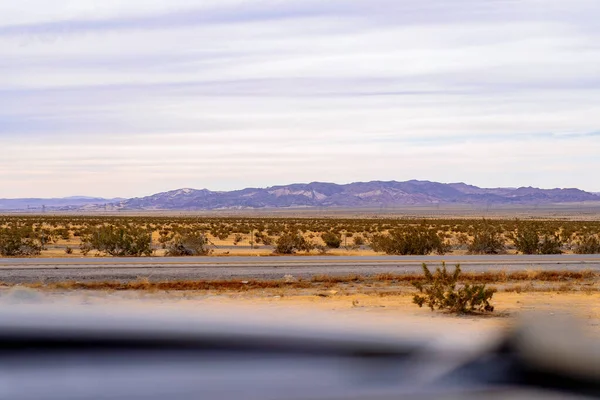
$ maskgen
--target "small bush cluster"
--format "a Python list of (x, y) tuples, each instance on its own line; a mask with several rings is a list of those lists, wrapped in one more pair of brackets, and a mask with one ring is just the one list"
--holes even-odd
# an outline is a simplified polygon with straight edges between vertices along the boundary
[(339, 248), (341, 244), (342, 241), (340, 235), (337, 234), (333, 232), (326, 232), (321, 235), (321, 237), (327, 247), (332, 248)]
[(273, 238), (264, 233), (259, 231), (260, 232), (255, 232), (255, 242), (258, 244), (262, 243), (267, 246), (272, 245), (273, 241)]
[(426, 264), (422, 265), (424, 276), (424, 281), (416, 281), (412, 283), (419, 291), (420, 294), (415, 294), (412, 301), (420, 307), (427, 305), (433, 311), (434, 309), (445, 310), (454, 313), (464, 313), (477, 311), (482, 312), (492, 312), (495, 308), (489, 303), (496, 289), (487, 288), (485, 285), (476, 285), (464, 284), (457, 287), (461, 272), (460, 265), (456, 265), (455, 269), (453, 273), (448, 273), (444, 262), (441, 267), (436, 268), (435, 273), (431, 273)]
[(40, 240), (35, 238), (29, 237), (30, 233), (25, 230), (14, 229), (0, 229), (0, 255), (5, 256), (34, 256), (40, 254), (43, 246)]
[(314, 245), (307, 240), (301, 233), (298, 232), (294, 233), (286, 233), (280, 236), (275, 243), (275, 253), (282, 254), (293, 254), (297, 251), (304, 251), (308, 252), (314, 248)]
[(418, 227), (410, 226), (403, 229), (398, 229), (391, 231), (388, 235), (380, 234), (374, 235), (371, 241), (371, 246), (375, 251), (384, 252), (391, 255), (427, 255), (432, 253), (443, 254), (449, 250), (449, 246), (444, 241), (442, 237), (435, 230), (425, 227)]
[(548, 232), (542, 233), (540, 228), (534, 224), (520, 224), (516, 232), (513, 237), (513, 240), (516, 250), (524, 254), (561, 254), (562, 250), (563, 242), (559, 234), (552, 232)]
[(364, 236), (354, 236), (353, 238), (353, 242), (354, 246), (359, 247), (365, 244), (365, 239), (362, 237)]
[(205, 235), (199, 232), (190, 232), (176, 235), (167, 246), (165, 256), (202, 256), (210, 254), (212, 251), (209, 247), (209, 242)]
[(233, 245), (237, 245), (236, 246), (243, 240), (243, 236), (240, 234), (236, 234), (234, 237), (233, 241)]
[(583, 237), (578, 241), (574, 251), (577, 254), (600, 254), (600, 241), (597, 236), (593, 235), (588, 235)]
[(112, 256), (148, 256), (152, 255), (153, 251), (151, 247), (151, 234), (146, 230), (141, 228), (128, 226), (124, 227), (118, 227), (109, 225), (100, 227), (91, 231), (82, 237), (82, 242), (80, 246), (81, 252), (85, 254), (92, 250), (96, 250), (102, 253), (108, 254)]
[(473, 240), (468, 246), (468, 252), (471, 254), (501, 254), (505, 252), (506, 246), (506, 242), (499, 228), (490, 224), (486, 224), (476, 228), (473, 234)]

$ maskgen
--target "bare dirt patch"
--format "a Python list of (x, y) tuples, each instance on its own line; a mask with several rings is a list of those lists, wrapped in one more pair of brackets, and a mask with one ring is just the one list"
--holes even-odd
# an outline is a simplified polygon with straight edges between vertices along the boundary
[(213, 291), (117, 291), (95, 290), (45, 290), (17, 287), (0, 289), (0, 307), (23, 303), (29, 304), (82, 305), (97, 305), (108, 307), (138, 309), (148, 311), (167, 312), (171, 309), (191, 313), (220, 309), (241, 311), (259, 315), (282, 315), (315, 316), (315, 322), (326, 320), (328, 315), (362, 325), (369, 324), (382, 328), (400, 331), (439, 328), (440, 335), (462, 331), (476, 339), (491, 334), (501, 333), (515, 325), (524, 316), (534, 313), (559, 320), (566, 316), (575, 316), (588, 331), (595, 335), (600, 335), (600, 293), (568, 292), (541, 292), (517, 293), (499, 292), (494, 297), (495, 312), (485, 315), (469, 315), (457, 316), (441, 312), (433, 312), (426, 308), (419, 308), (412, 303), (412, 293), (400, 293), (382, 296), (377, 294), (355, 293), (343, 293), (332, 289), (318, 293), (308, 293), (302, 289), (260, 289), (243, 292), (229, 291), (220, 293)]

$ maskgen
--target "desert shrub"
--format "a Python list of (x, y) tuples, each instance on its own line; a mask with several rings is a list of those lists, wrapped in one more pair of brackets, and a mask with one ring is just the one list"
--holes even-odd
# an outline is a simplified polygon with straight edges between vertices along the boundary
[(69, 240), (71, 235), (68, 229), (64, 228), (57, 231), (57, 233), (60, 237), (61, 239), (65, 240)]
[(593, 235), (587, 235), (580, 238), (577, 243), (574, 250), (575, 254), (596, 254), (600, 253), (600, 241), (597, 236)]
[(327, 254), (330, 248), (327, 246), (318, 244), (313, 247), (319, 252), (319, 254), (323, 255)]
[(267, 246), (272, 245), (273, 241), (273, 238), (260, 231), (255, 233), (255, 239), (256, 243), (262, 243)]
[[(600, 221), (529, 220), (447, 219), (429, 219), (424, 222), (420, 219), (408, 218), (345, 218), (249, 217), (221, 216), (200, 217), (178, 216), (85, 216), (78, 215), (57, 216), (47, 215), (29, 216), (0, 216), (0, 228), (5, 229), (17, 229), (23, 239), (36, 246), (69, 239), (74, 236), (81, 243), (81, 238), (94, 232), (100, 227), (109, 225), (121, 228), (137, 228), (153, 232), (159, 240), (157, 244), (166, 249), (167, 244), (173, 241), (175, 235), (182, 235), (189, 231), (199, 231), (211, 238), (232, 239), (239, 233), (249, 242), (268, 244), (287, 232), (304, 232), (307, 240), (319, 238), (323, 232), (331, 232), (342, 237), (341, 247), (347, 243), (348, 248), (355, 248), (354, 238), (361, 236), (369, 244), (374, 235), (391, 236), (394, 231), (406, 231), (414, 227), (418, 229), (431, 230), (439, 235), (441, 241), (451, 243), (456, 249), (467, 250), (475, 233), (486, 228), (495, 231), (500, 241), (506, 240), (506, 245), (513, 245), (514, 236), (523, 225), (533, 225), (538, 233), (538, 240), (532, 239), (529, 252), (552, 253), (564, 249), (575, 250), (578, 246), (583, 253), (593, 251), (595, 239), (585, 239), (589, 236), (598, 236), (600, 229)], [(473, 252), (493, 253), (505, 251), (501, 246), (475, 245), (470, 247)], [(80, 244), (89, 251), (93, 250), (90, 244)], [(482, 244), (484, 235), (478, 235), (477, 241)], [(384, 240), (379, 240), (381, 247), (388, 243)], [(250, 236), (245, 232), (253, 232), (258, 233)], [(267, 239), (259, 238), (258, 232)], [(345, 232), (346, 241), (340, 232)], [(376, 247), (379, 238), (374, 239)], [(560, 238), (554, 233), (560, 233)]]
[(324, 241), (326, 246), (330, 248), (339, 248), (341, 244), (341, 237), (333, 232), (326, 232), (321, 235), (322, 240)]
[(237, 232), (244, 234), (246, 234), (246, 235), (251, 233), (252, 228), (247, 225), (242, 225), (237, 228)]
[(500, 254), (504, 252), (506, 244), (499, 228), (488, 224), (484, 224), (477, 227), (473, 233), (474, 238), (468, 247), (468, 252), (471, 254)]
[(65, 254), (73, 254), (73, 249), (71, 247), (67, 246), (64, 251), (65, 251)]
[(516, 250), (524, 254), (537, 254), (539, 250), (540, 239), (538, 230), (530, 224), (520, 225), (514, 236), (513, 240)]
[(241, 242), (243, 240), (243, 236), (240, 234), (236, 234), (234, 237), (233, 244), (237, 246), (237, 244)]
[(205, 235), (197, 231), (195, 232), (189, 232), (176, 235), (173, 239), (167, 246), (166, 256), (200, 256), (209, 254), (213, 251), (209, 247), (209, 242)]
[(10, 228), (6, 229), (0, 229), (0, 255), (5, 256), (32, 256), (40, 254), (43, 246), (38, 240), (32, 237), (30, 232), (26, 230), (15, 228)]
[(363, 236), (357, 236), (353, 237), (353, 244), (356, 246), (361, 246), (365, 244), (365, 240)]
[(160, 231), (159, 232), (159, 236), (158, 241), (161, 245), (162, 248), (165, 249), (168, 243), (174, 239), (175, 234), (166, 230), (162, 230)]
[(82, 242), (79, 247), (80, 249), (80, 251), (83, 256), (87, 256), (88, 253), (92, 250), (93, 250), (93, 246), (88, 242)]
[(542, 239), (539, 245), (539, 254), (563, 254), (562, 247), (564, 243), (560, 236), (557, 234), (545, 234)]
[(221, 229), (216, 229), (216, 228), (210, 231), (210, 232), (212, 236), (217, 238), (221, 240), (225, 240), (229, 237), (230, 233), (230, 230), (228, 229), (223, 228)]
[(412, 301), (420, 307), (427, 305), (433, 311), (434, 309), (443, 310), (458, 314), (477, 311), (481, 312), (486, 311), (492, 312), (495, 308), (489, 303), (496, 289), (488, 288), (484, 285), (476, 285), (464, 284), (457, 287), (461, 272), (460, 265), (457, 264), (453, 273), (448, 272), (444, 262), (441, 268), (437, 267), (435, 273), (431, 273), (426, 264), (422, 265), (424, 276), (424, 282), (418, 281), (411, 283), (419, 290), (419, 294), (415, 294)]
[(314, 245), (308, 241), (298, 232), (296, 233), (285, 233), (279, 237), (275, 243), (275, 253), (282, 254), (293, 254), (297, 251), (304, 251), (308, 252), (314, 248)]
[(151, 241), (151, 234), (147, 230), (140, 228), (127, 225), (118, 227), (109, 225), (93, 229), (83, 237), (80, 248), (83, 254), (87, 254), (91, 250), (95, 250), (113, 256), (148, 256), (152, 254)]
[(467, 234), (462, 232), (458, 232), (455, 239), (456, 241), (456, 248), (461, 249), (467, 249), (469, 244), (469, 238)]
[(546, 233), (542, 234), (537, 226), (531, 223), (519, 225), (517, 232), (514, 235), (513, 239), (516, 250), (524, 254), (561, 254), (563, 242), (558, 234), (552, 233)]
[(402, 229), (396, 229), (387, 234), (375, 234), (371, 240), (371, 246), (374, 251), (383, 252), (394, 255), (425, 255), (430, 254), (434, 251), (439, 254), (443, 254), (449, 251), (449, 247), (435, 230), (423, 226), (417, 227), (410, 226)]

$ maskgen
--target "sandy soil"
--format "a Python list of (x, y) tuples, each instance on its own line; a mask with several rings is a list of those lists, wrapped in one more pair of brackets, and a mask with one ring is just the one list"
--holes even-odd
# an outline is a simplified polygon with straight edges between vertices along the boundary
[(325, 294), (305, 294), (298, 290), (259, 290), (242, 293), (174, 292), (140, 292), (134, 291), (112, 292), (78, 291), (39, 291), (18, 287), (0, 289), (0, 308), (16, 304), (39, 304), (98, 305), (113, 307), (140, 307), (144, 309), (169, 310), (192, 312), (222, 308), (257, 314), (268, 315), (274, 313), (281, 315), (309, 315), (329, 316), (354, 321), (359, 324), (369, 323), (400, 329), (409, 325), (414, 328), (436, 326), (461, 330), (477, 336), (508, 329), (532, 313), (559, 321), (565, 316), (575, 316), (584, 328), (595, 335), (600, 335), (600, 293), (565, 292), (497, 293), (492, 302), (496, 309), (493, 314), (482, 316), (469, 315), (456, 316), (418, 307), (412, 303), (412, 295), (406, 294), (384, 296), (365, 294), (340, 294), (333, 290)]

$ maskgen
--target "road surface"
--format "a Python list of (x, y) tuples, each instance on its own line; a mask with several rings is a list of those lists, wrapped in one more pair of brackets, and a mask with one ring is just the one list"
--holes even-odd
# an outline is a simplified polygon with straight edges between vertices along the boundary
[(72, 280), (79, 281), (89, 281), (112, 280), (127, 281), (145, 278), (155, 281), (165, 280), (220, 279), (247, 278), (266, 279), (277, 279), (289, 274), (298, 277), (308, 277), (319, 274), (340, 275), (356, 274), (365, 275), (384, 273), (411, 273), (420, 272), (422, 262), (434, 267), (444, 261), (451, 266), (459, 262), (464, 272), (481, 272), (491, 270), (501, 270), (512, 271), (530, 269), (569, 270), (596, 270), (600, 272), (600, 255), (552, 255), (536, 256), (514, 255), (470, 256), (447, 255), (449, 256), (380, 256), (358, 257), (317, 256), (277, 257), (192, 257), (179, 258), (165, 257), (131, 258), (0, 258), (0, 282), (13, 283), (51, 282)]

